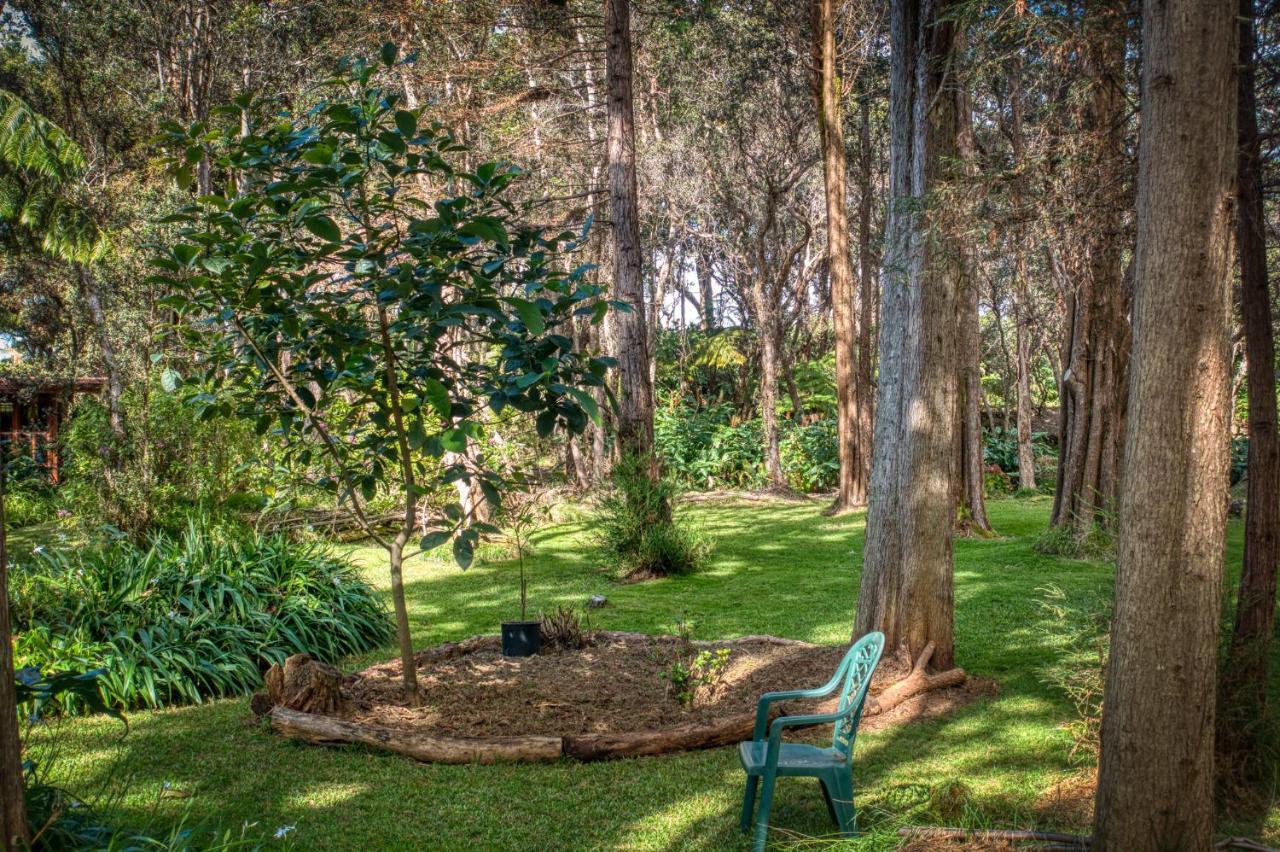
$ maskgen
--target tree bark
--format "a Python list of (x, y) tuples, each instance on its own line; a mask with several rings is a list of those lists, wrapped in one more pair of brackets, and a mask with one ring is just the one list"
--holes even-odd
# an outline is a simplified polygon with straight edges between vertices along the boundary
[(607, 109), (607, 165), (614, 254), (614, 297), (627, 305), (631, 310), (615, 312), (613, 319), (620, 386), (618, 437), (620, 448), (645, 460), (654, 478), (658, 472), (652, 451), (654, 403), (653, 391), (649, 378), (649, 357), (639, 231), (633, 99), (633, 79), (629, 0), (604, 0), (606, 45)]
[(1147, 0), (1143, 12), (1143, 67), (1135, 267), (1134, 340), (1117, 561), (1115, 611), (1106, 681), (1093, 850), (1209, 850), (1213, 844), (1214, 721), (1218, 628), (1226, 525), (1230, 362), (1229, 323), (1235, 160), (1235, 49), (1237, 34), (1235, 5), (1211, 0)]
[(1022, 67), (1020, 58), (1011, 82), (1011, 144), (1015, 170), (1019, 173), (1013, 184), (1012, 199), (1015, 218), (1015, 251), (1013, 293), (1013, 309), (1015, 328), (1015, 366), (1017, 446), (1019, 489), (1032, 490), (1036, 489), (1035, 468), (1035, 457), (1032, 443), (1030, 373), (1030, 332), (1031, 318), (1029, 314), (1027, 255), (1030, 249), (1026, 222), (1029, 217), (1021, 210), (1024, 199), (1024, 179), (1022, 175), (1026, 159), (1023, 117)]
[(7, 459), (5, 454), (0, 454), (0, 848), (7, 850), (26, 849), (29, 836), (24, 794), (24, 783), (16, 701), (16, 678), (12, 651), (11, 628), (8, 601), (8, 570), (6, 533), (4, 511), (5, 479), (3, 466)]
[(1266, 698), (1272, 638), (1274, 634), (1278, 565), (1280, 553), (1280, 448), (1278, 441), (1274, 331), (1268, 279), (1262, 186), (1262, 163), (1255, 91), (1255, 14), (1253, 0), (1239, 0), (1239, 68), (1237, 110), (1237, 241), (1241, 270), (1241, 305), (1246, 350), (1249, 440), (1243, 571), (1240, 578), (1234, 629), (1225, 665), (1219, 705), (1218, 754), (1227, 763), (1222, 769), (1248, 776), (1260, 751), (1267, 713)]
[[(1129, 356), (1128, 299), (1124, 287), (1121, 254), (1124, 212), (1126, 207), (1124, 130), (1128, 108), (1123, 88), (1127, 6), (1117, 0), (1091, 0), (1084, 13), (1085, 64), (1091, 79), (1091, 92), (1080, 130), (1093, 150), (1088, 170), (1076, 175), (1076, 194), (1082, 213), (1074, 238), (1079, 258), (1077, 281), (1064, 292), (1067, 331), (1062, 348), (1061, 399), (1058, 473), (1050, 526), (1066, 526), (1083, 536), (1096, 524), (1113, 528), (1121, 469), (1121, 444), (1124, 433), (1127, 364)], [(1056, 254), (1057, 276), (1066, 284), (1068, 276)]]
[(880, 366), (866, 542), (854, 634), (882, 630), (891, 648), (903, 644), (916, 656), (932, 641), (936, 666), (952, 667), (954, 622), (952, 555), (957, 395), (957, 354), (960, 271), (955, 248), (942, 242), (925, 203), (932, 191), (954, 178), (957, 124), (955, 98), (940, 96), (956, 40), (952, 1), (894, 0), (891, 15), (892, 60), (890, 86), (890, 194), (881, 311)]
[(109, 427), (117, 444), (110, 454), (110, 464), (114, 469), (118, 469), (122, 444), (126, 436), (122, 399), (123, 393), (123, 380), (122, 371), (110, 335), (100, 290), (97, 282), (89, 271), (82, 265), (77, 264), (77, 273), (81, 294), (98, 337), (99, 348), (103, 364), (107, 374), (106, 393)]
[(815, 75), (815, 94), (823, 161), (827, 228), (827, 253), (834, 332), (835, 366), (837, 390), (837, 435), (839, 462), (838, 491), (832, 510), (838, 514), (866, 504), (869, 460), (859, 427), (863, 388), (859, 378), (861, 360), (867, 358), (865, 350), (860, 350), (860, 308), (849, 249), (849, 229), (846, 208), (846, 167), (840, 84), (836, 66), (835, 0), (814, 0), (811, 10)]

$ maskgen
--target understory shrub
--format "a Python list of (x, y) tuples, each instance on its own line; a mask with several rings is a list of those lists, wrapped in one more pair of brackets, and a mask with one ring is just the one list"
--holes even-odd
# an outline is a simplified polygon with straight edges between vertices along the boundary
[[(215, 534), (191, 524), (181, 537), (156, 536), (146, 548), (120, 539), (104, 547), (73, 552), (41, 551), (13, 569), (12, 607), (18, 664), (50, 672), (103, 668), (100, 685), (111, 706), (152, 708), (250, 692), (260, 685), (262, 669), (297, 652), (328, 661), (381, 646), (391, 638), (390, 624), (384, 605), (352, 565), (315, 543), (297, 544), (282, 538), (239, 533)], [(69, 701), (71, 711), (84, 709)]]
[(1096, 763), (1100, 750), (1100, 731), (1106, 668), (1109, 652), (1111, 609), (1105, 598), (1091, 598), (1086, 601), (1069, 599), (1063, 590), (1053, 585), (1038, 590), (1043, 593), (1041, 606), (1046, 618), (1039, 628), (1047, 644), (1060, 646), (1063, 651), (1039, 671), (1042, 682), (1064, 694), (1075, 708), (1075, 717), (1066, 727), (1074, 742), (1069, 757), (1087, 763)]
[[(764, 467), (762, 427), (758, 417), (734, 423), (731, 404), (722, 403), (705, 407), (682, 405), (659, 407), (655, 414), (655, 450), (666, 472), (683, 485), (697, 489), (733, 488), (756, 489), (765, 487), (767, 480)], [(839, 462), (835, 419), (826, 417), (806, 424), (783, 417), (780, 421), (780, 454), (784, 475), (790, 487), (801, 492), (825, 491), (834, 488), (838, 480)]]
[(710, 543), (702, 531), (674, 515), (672, 505), (676, 490), (669, 479), (649, 480), (642, 462), (629, 455), (618, 462), (612, 474), (613, 488), (602, 500), (596, 518), (594, 538), (603, 558), (627, 577), (661, 576), (691, 572), (701, 567), (710, 553)]
[(1043, 555), (1060, 556), (1076, 559), (1085, 559), (1103, 561), (1114, 558), (1115, 550), (1114, 519), (1110, 519), (1110, 526), (1095, 522), (1079, 530), (1070, 524), (1051, 526), (1038, 537), (1034, 545), (1035, 550)]

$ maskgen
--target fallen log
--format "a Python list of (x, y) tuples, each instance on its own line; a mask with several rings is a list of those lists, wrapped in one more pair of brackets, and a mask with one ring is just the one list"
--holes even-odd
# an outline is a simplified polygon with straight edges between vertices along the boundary
[(659, 755), (671, 752), (715, 747), (733, 744), (751, 738), (755, 717), (755, 713), (738, 715), (712, 723), (693, 723), (655, 731), (572, 735), (564, 737), (564, 754), (585, 762), (626, 757)]
[(558, 760), (562, 753), (562, 738), (545, 736), (519, 736), (478, 739), (436, 736), (412, 733), (320, 715), (300, 712), (277, 706), (270, 713), (271, 728), (280, 735), (316, 744), (359, 744), (400, 754), (424, 762), (455, 764), (475, 763), (540, 762)]
[[(928, 666), (935, 649), (935, 644), (930, 641), (912, 666), (910, 673), (875, 696), (867, 698), (864, 716), (874, 716), (888, 712), (909, 699), (930, 691), (962, 685), (968, 677), (962, 668), (955, 668), (935, 674), (928, 673)], [(900, 648), (898, 654), (906, 655), (905, 648)]]

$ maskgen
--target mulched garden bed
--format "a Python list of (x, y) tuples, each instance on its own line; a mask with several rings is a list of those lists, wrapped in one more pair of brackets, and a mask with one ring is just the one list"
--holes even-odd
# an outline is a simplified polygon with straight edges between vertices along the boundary
[[(399, 660), (377, 665), (342, 679), (340, 708), (330, 716), (297, 713), (278, 706), (272, 712), (273, 726), (281, 733), (315, 742), (362, 742), (426, 760), (469, 762), (552, 759), (562, 753), (585, 760), (666, 752), (728, 744), (749, 737), (757, 700), (763, 692), (819, 686), (829, 678), (848, 648), (812, 644), (770, 637), (748, 637), (732, 641), (686, 643), (679, 638), (601, 631), (582, 649), (549, 649), (528, 658), (503, 658), (497, 636), (477, 637), (424, 650), (416, 655), (422, 706), (410, 708), (402, 698)], [(945, 713), (995, 691), (992, 682), (970, 676), (963, 684), (921, 694), (882, 714), (864, 716), (861, 730), (875, 730)], [(697, 650), (729, 648), (729, 659), (716, 686), (700, 688), (691, 707), (677, 700), (669, 680), (661, 676), (677, 658), (687, 662)], [(885, 655), (869, 690), (873, 698), (911, 671), (907, 661)], [(778, 708), (785, 714), (821, 712), (834, 707), (831, 702), (788, 702)]]

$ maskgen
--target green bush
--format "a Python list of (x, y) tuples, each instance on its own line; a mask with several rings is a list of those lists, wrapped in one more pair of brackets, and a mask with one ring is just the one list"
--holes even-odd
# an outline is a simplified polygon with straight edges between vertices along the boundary
[(325, 661), (376, 648), (389, 640), (391, 632), (386, 610), (372, 589), (361, 580), (353, 566), (316, 544), (297, 545), (282, 538), (240, 534), (218, 535), (192, 525), (178, 538), (159, 535), (145, 549), (122, 539), (102, 548), (72, 552), (36, 552), (34, 560), (13, 568), (12, 604), (18, 664), (50, 672), (103, 668), (101, 688), (113, 707), (152, 707), (201, 702), (204, 698), (249, 693), (259, 685), (263, 668), (294, 653), (308, 653)]
[[(1018, 461), (1017, 434), (1013, 429), (984, 430), (984, 444), (983, 449), (984, 465), (996, 465), (1007, 474), (1017, 474), (1019, 466)], [(1031, 435), (1033, 453), (1037, 460), (1057, 455), (1056, 447), (1050, 442), (1047, 433), (1036, 432)]]
[[(733, 423), (732, 406), (723, 403), (706, 407), (676, 405), (660, 407), (655, 415), (655, 449), (665, 471), (682, 485), (697, 489), (734, 488), (756, 489), (765, 487), (762, 428), (759, 418)], [(825, 491), (835, 487), (838, 479), (839, 463), (835, 419), (823, 418), (804, 425), (785, 418), (780, 421), (780, 453), (784, 474), (790, 487), (801, 492)]]
[(624, 576), (638, 578), (687, 573), (701, 568), (710, 552), (710, 543), (701, 531), (674, 517), (671, 507), (676, 490), (670, 480), (650, 481), (641, 462), (633, 457), (626, 457), (615, 466), (613, 473), (614, 488), (602, 501), (596, 520), (595, 540), (604, 558)]
[(156, 530), (180, 534), (194, 510), (203, 514), (232, 512), (233, 505), (260, 504), (262, 491), (270, 485), (271, 466), (249, 423), (204, 420), (175, 394), (165, 390), (162, 378), (130, 384), (123, 396), (126, 438), (122, 443), (111, 433), (106, 406), (96, 398), (84, 397), (78, 403), (62, 437), (64, 483), (59, 489), (61, 501), (88, 527), (107, 523), (139, 539)]

